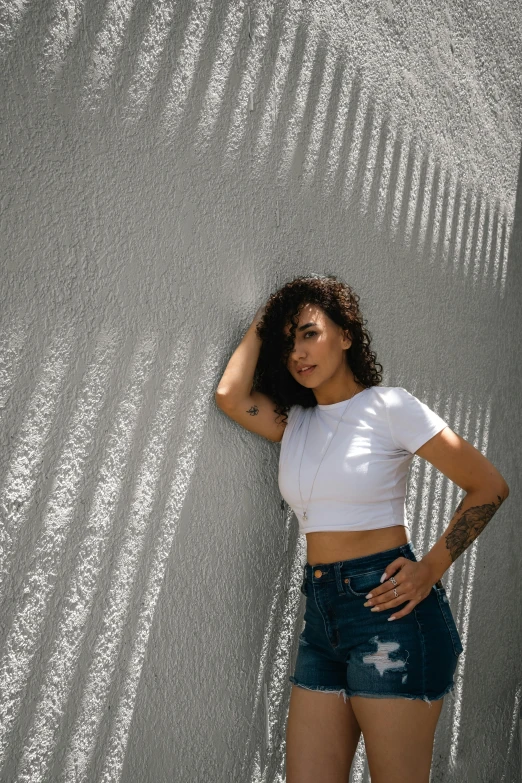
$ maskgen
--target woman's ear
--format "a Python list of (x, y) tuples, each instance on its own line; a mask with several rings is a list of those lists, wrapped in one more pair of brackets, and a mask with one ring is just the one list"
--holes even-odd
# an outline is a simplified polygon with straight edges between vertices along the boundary
[(346, 343), (346, 348), (348, 348), (351, 346), (352, 340), (350, 333), (348, 330), (344, 330), (343, 333), (343, 338)]

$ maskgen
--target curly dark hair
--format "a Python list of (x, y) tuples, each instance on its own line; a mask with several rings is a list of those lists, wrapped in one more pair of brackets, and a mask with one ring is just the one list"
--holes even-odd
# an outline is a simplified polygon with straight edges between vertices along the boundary
[[(295, 333), (302, 307), (309, 303), (319, 305), (332, 321), (348, 332), (353, 342), (346, 352), (346, 359), (356, 381), (366, 387), (379, 385), (382, 381), (382, 365), (376, 361), (376, 354), (370, 350), (371, 336), (365, 326), (366, 322), (359, 309), (359, 297), (350, 286), (333, 275), (314, 275), (296, 277), (270, 296), (265, 305), (265, 311), (256, 328), (257, 333), (262, 341), (259, 357), (254, 374), (253, 389), (269, 396), (276, 404), (275, 413), (286, 418), (291, 406), (296, 404), (308, 408), (317, 404), (313, 391), (299, 384), (292, 376), (287, 367), (287, 361), (295, 340)], [(290, 323), (289, 336), (284, 333), (284, 326)]]

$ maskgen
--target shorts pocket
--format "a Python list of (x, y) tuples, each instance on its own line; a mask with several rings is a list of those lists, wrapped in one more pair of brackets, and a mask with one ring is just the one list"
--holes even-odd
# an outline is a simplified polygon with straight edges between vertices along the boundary
[(306, 574), (303, 578), (303, 579), (300, 586), (300, 590), (306, 597), (307, 593), (307, 585)]
[(452, 641), (455, 654), (457, 657), (462, 653), (463, 648), (458, 631), (450, 606), (445, 589), (440, 581), (432, 588), (435, 590), (441, 611), (451, 636)]
[(347, 593), (357, 597), (365, 597), (368, 592), (381, 585), (380, 581), (381, 577), (384, 572), (384, 566), (376, 570), (349, 576), (343, 576), (343, 583)]

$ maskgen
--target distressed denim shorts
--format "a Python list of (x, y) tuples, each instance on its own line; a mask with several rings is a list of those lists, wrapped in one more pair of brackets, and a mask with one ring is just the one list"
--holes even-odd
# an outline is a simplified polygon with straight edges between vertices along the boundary
[(300, 636), (294, 674), (288, 678), (293, 684), (313, 690), (342, 692), (344, 699), (356, 695), (379, 698), (401, 697), (408, 699), (422, 699), (428, 702), (439, 699), (454, 688), (453, 677), (459, 656), (463, 648), (442, 581), (433, 586), (428, 596), (403, 617), (388, 622), (388, 618), (402, 609), (407, 602), (378, 612), (371, 612), (371, 606), (364, 607), (366, 593), (381, 585), (380, 579), (387, 566), (400, 556), (417, 561), (412, 545), (408, 544), (362, 557), (328, 564), (305, 565), (301, 590), (306, 597), (304, 628)]

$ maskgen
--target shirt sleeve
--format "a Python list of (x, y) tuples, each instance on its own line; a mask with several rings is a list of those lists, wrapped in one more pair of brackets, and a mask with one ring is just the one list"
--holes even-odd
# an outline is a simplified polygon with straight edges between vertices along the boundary
[(413, 454), (428, 440), (448, 425), (442, 418), (425, 404), (402, 387), (392, 387), (386, 397), (386, 406), (391, 436), (397, 447)]

